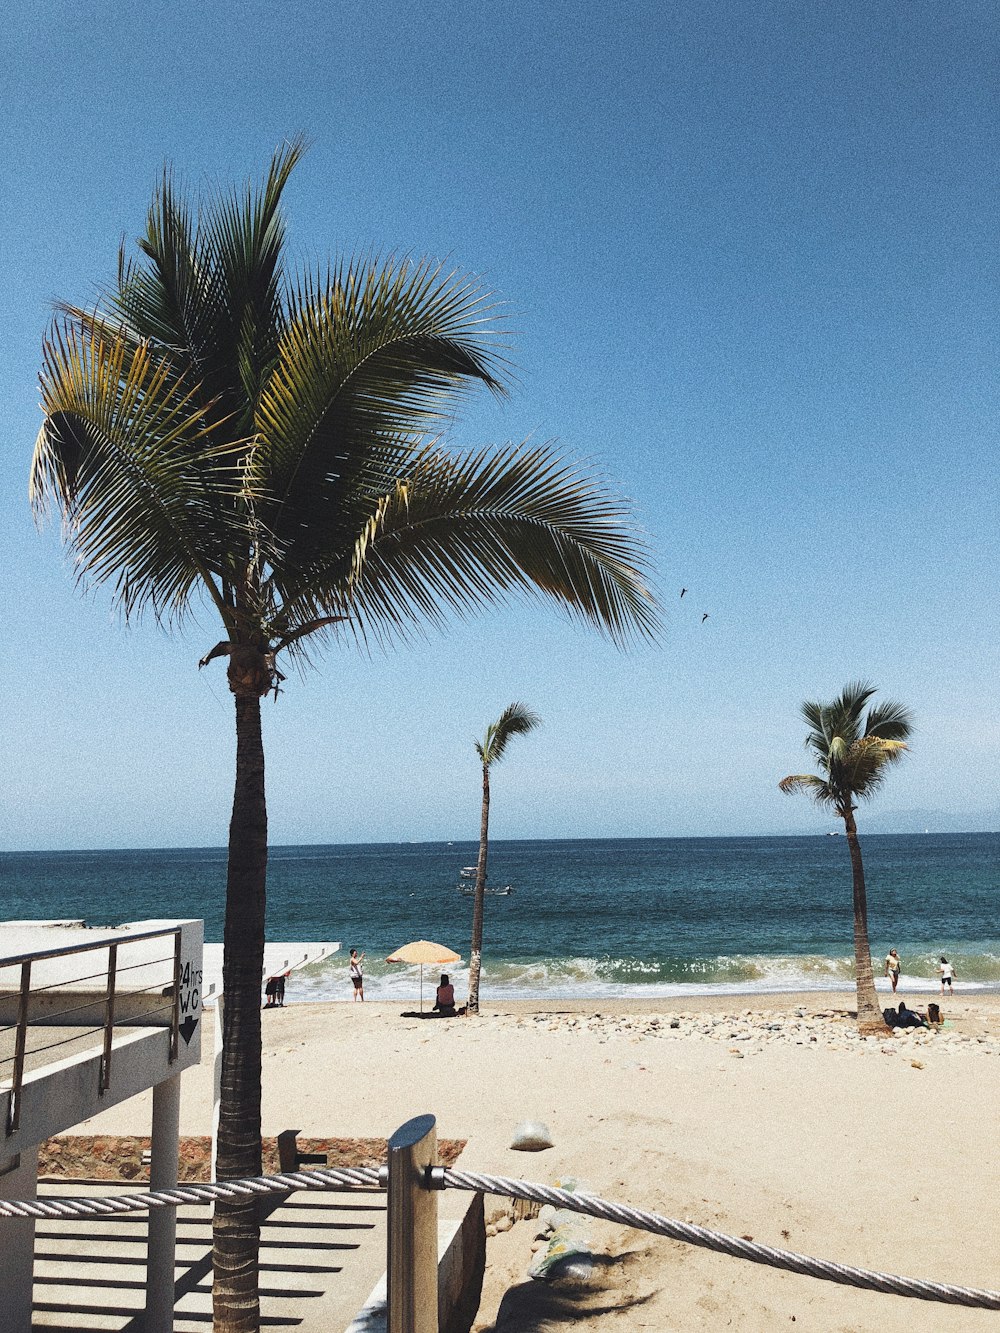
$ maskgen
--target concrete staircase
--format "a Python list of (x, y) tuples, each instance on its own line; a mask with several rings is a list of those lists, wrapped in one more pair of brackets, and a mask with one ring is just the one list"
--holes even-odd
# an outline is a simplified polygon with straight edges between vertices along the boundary
[[(385, 1270), (385, 1196), (379, 1193), (311, 1193), (301, 1191), (275, 1206), (263, 1223), (260, 1276), (263, 1328), (296, 1329), (303, 1333), (340, 1333), (349, 1325)], [(145, 1290), (146, 1213), (82, 1220), (39, 1220), (36, 1229), (34, 1281), (33, 1329), (77, 1333), (143, 1333)], [(207, 1204), (178, 1208), (175, 1333), (204, 1333), (211, 1328), (211, 1214)], [(39, 1181), (39, 1197), (95, 1196), (122, 1191), (123, 1186), (77, 1180)]]

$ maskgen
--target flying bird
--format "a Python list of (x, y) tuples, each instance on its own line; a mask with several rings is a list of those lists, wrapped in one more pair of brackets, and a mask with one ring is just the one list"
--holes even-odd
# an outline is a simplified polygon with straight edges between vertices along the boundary
[(680, 593), (680, 597), (683, 598), (687, 590), (686, 588), (682, 588)]
[(709, 617), (709, 613), (704, 613), (702, 617), (702, 622), (700, 623), (704, 623)]

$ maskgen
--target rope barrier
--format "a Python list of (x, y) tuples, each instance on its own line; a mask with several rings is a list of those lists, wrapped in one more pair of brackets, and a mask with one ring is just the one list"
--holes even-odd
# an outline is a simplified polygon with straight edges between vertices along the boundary
[(531, 1183), (516, 1179), (447, 1169), (443, 1173), (444, 1187), (503, 1195), (552, 1205), (650, 1232), (742, 1259), (858, 1288), (919, 1299), (1000, 1311), (1000, 1292), (963, 1287), (886, 1274), (852, 1267), (758, 1244), (624, 1205), (611, 1204), (594, 1196)]
[[(437, 1183), (447, 1188), (500, 1195), (556, 1206), (753, 1262), (865, 1290), (942, 1303), (1000, 1311), (1000, 1292), (921, 1280), (862, 1269), (766, 1246), (593, 1196), (503, 1176), (436, 1168)], [(386, 1187), (384, 1169), (363, 1167), (314, 1170), (232, 1180), (202, 1185), (194, 1184), (147, 1192), (96, 1197), (13, 1201), (0, 1199), (0, 1218), (71, 1218), (113, 1215), (215, 1200), (283, 1194), (302, 1189), (320, 1191), (382, 1191)]]
[(322, 1169), (224, 1181), (203, 1185), (193, 1184), (146, 1192), (93, 1197), (13, 1201), (0, 1199), (0, 1217), (45, 1218), (104, 1216), (189, 1204), (205, 1203), (220, 1199), (286, 1194), (300, 1189), (325, 1191), (380, 1190), (378, 1168), (357, 1168)]

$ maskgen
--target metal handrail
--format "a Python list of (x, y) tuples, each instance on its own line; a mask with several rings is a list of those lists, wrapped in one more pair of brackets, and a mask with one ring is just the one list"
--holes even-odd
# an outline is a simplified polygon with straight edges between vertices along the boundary
[[(72, 1014), (92, 1009), (105, 1003), (105, 998), (98, 995), (90, 997), (84, 1002), (66, 1009), (45, 1011), (46, 1026), (55, 1026), (54, 1020), (65, 1018)], [(28, 996), (37, 992), (29, 991)], [(40, 1026), (37, 1024), (33, 1025), (29, 1023), (28, 1026)]]
[(150, 931), (136, 932), (123, 932), (117, 935), (110, 935), (102, 940), (42, 950), (34, 950), (21, 954), (0, 956), (0, 969), (20, 964), (109, 948), (111, 944), (129, 943), (171, 935), (178, 935), (180, 926), (169, 926)]
[[(27, 1027), (52, 1027), (57, 1026), (54, 1021), (85, 1010), (90, 1010), (107, 1003), (105, 994), (103, 998), (99, 996), (92, 997), (82, 1004), (58, 1011), (45, 1011), (45, 1024), (28, 1024)], [(174, 1010), (174, 1003), (172, 997), (169, 1003), (151, 1008), (144, 1009), (130, 1020), (121, 1022), (120, 1026), (142, 1026), (135, 1019), (140, 1018), (144, 1021), (154, 1015)], [(172, 994), (172, 986), (164, 987), (158, 982), (150, 986), (125, 992), (130, 997), (145, 995), (154, 990)], [(0, 1034), (14, 1030), (18, 1027), (16, 1023), (0, 1028)], [(0, 1059), (0, 1066), (11, 1062), (15, 1057), (7, 1056)], [(48, 1047), (32, 1047), (32, 1054), (38, 1053)], [(103, 1030), (103, 1023), (91, 1029), (84, 1027), (80, 1030)], [(170, 1026), (164, 1024), (152, 1026)]]
[[(98, 1024), (91, 1026), (80, 1026), (73, 1029), (73, 1036), (63, 1037), (40, 1046), (33, 1046), (26, 1051), (26, 1055), (36, 1056), (61, 1046), (81, 1041), (87, 1037), (104, 1032), (104, 1024)], [(10, 1063), (13, 1057), (7, 1057), (0, 1064)]]
[[(174, 962), (174, 953), (168, 956), (117, 966), (116, 971), (118, 976), (128, 971), (154, 967), (161, 964)], [(52, 990), (58, 990), (65, 987), (66, 983), (61, 981), (57, 981), (30, 988), (30, 994), (39, 995)], [(72, 978), (71, 985), (76, 986), (85, 981), (100, 979), (106, 979), (107, 972), (105, 968), (98, 972)], [(124, 937), (122, 939), (114, 940), (103, 946), (110, 948), (112, 944), (119, 946), (130, 943), (132, 939)], [(152, 983), (156, 985), (163, 983)], [(147, 987), (138, 990), (151, 988)]]
[[(98, 1092), (102, 1095), (110, 1089), (118, 973), (143, 967), (153, 967), (169, 961), (173, 963), (171, 984), (161, 992), (170, 994), (170, 1002), (149, 1013), (170, 1012), (168, 1062), (173, 1065), (179, 1054), (182, 928), (176, 925), (147, 931), (123, 932), (98, 940), (0, 958), (0, 968), (21, 966), (13, 1066), (5, 1129), (7, 1138), (15, 1133), (20, 1125), (27, 1037), (29, 1002), (32, 996), (57, 989), (59, 982), (32, 989), (31, 972), (34, 963), (100, 950), (107, 950), (108, 959), (106, 972), (66, 980), (63, 985), (68, 988), (82, 980), (94, 980), (101, 975), (105, 976), (104, 996), (64, 1010), (45, 1012), (46, 1026), (54, 1020), (101, 1003), (104, 1008), (104, 1023), (83, 1031), (104, 1032), (98, 1078)], [(118, 952), (120, 947), (173, 935), (174, 945), (172, 956), (118, 967)], [(35, 1049), (30, 1053), (37, 1054), (76, 1040), (75, 1035)], [(139, 994), (163, 985), (158, 982), (140, 989)]]

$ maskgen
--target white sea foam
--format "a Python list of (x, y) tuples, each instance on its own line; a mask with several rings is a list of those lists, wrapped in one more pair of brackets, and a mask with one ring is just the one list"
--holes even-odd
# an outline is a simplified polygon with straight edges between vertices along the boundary
[[(485, 999), (597, 1000), (602, 999), (652, 1000), (657, 998), (721, 994), (743, 995), (814, 991), (841, 991), (854, 988), (854, 958), (817, 956), (723, 955), (715, 958), (665, 963), (647, 960), (580, 957), (556, 960), (484, 961), (480, 995)], [(346, 962), (336, 958), (292, 975), (287, 998), (291, 1001), (352, 1000), (352, 993)], [(367, 961), (364, 993), (370, 1000), (417, 1001), (420, 990), (420, 969)], [(1000, 990), (1000, 959), (992, 959), (994, 966), (977, 969), (988, 974), (986, 978), (955, 982), (956, 991)], [(926, 975), (902, 974), (899, 984), (900, 994), (936, 991), (939, 983), (929, 967)], [(468, 991), (468, 967), (462, 962), (446, 968), (460, 998)], [(442, 968), (423, 968), (424, 1005), (431, 1005)], [(876, 974), (876, 990), (891, 993), (890, 981)]]

